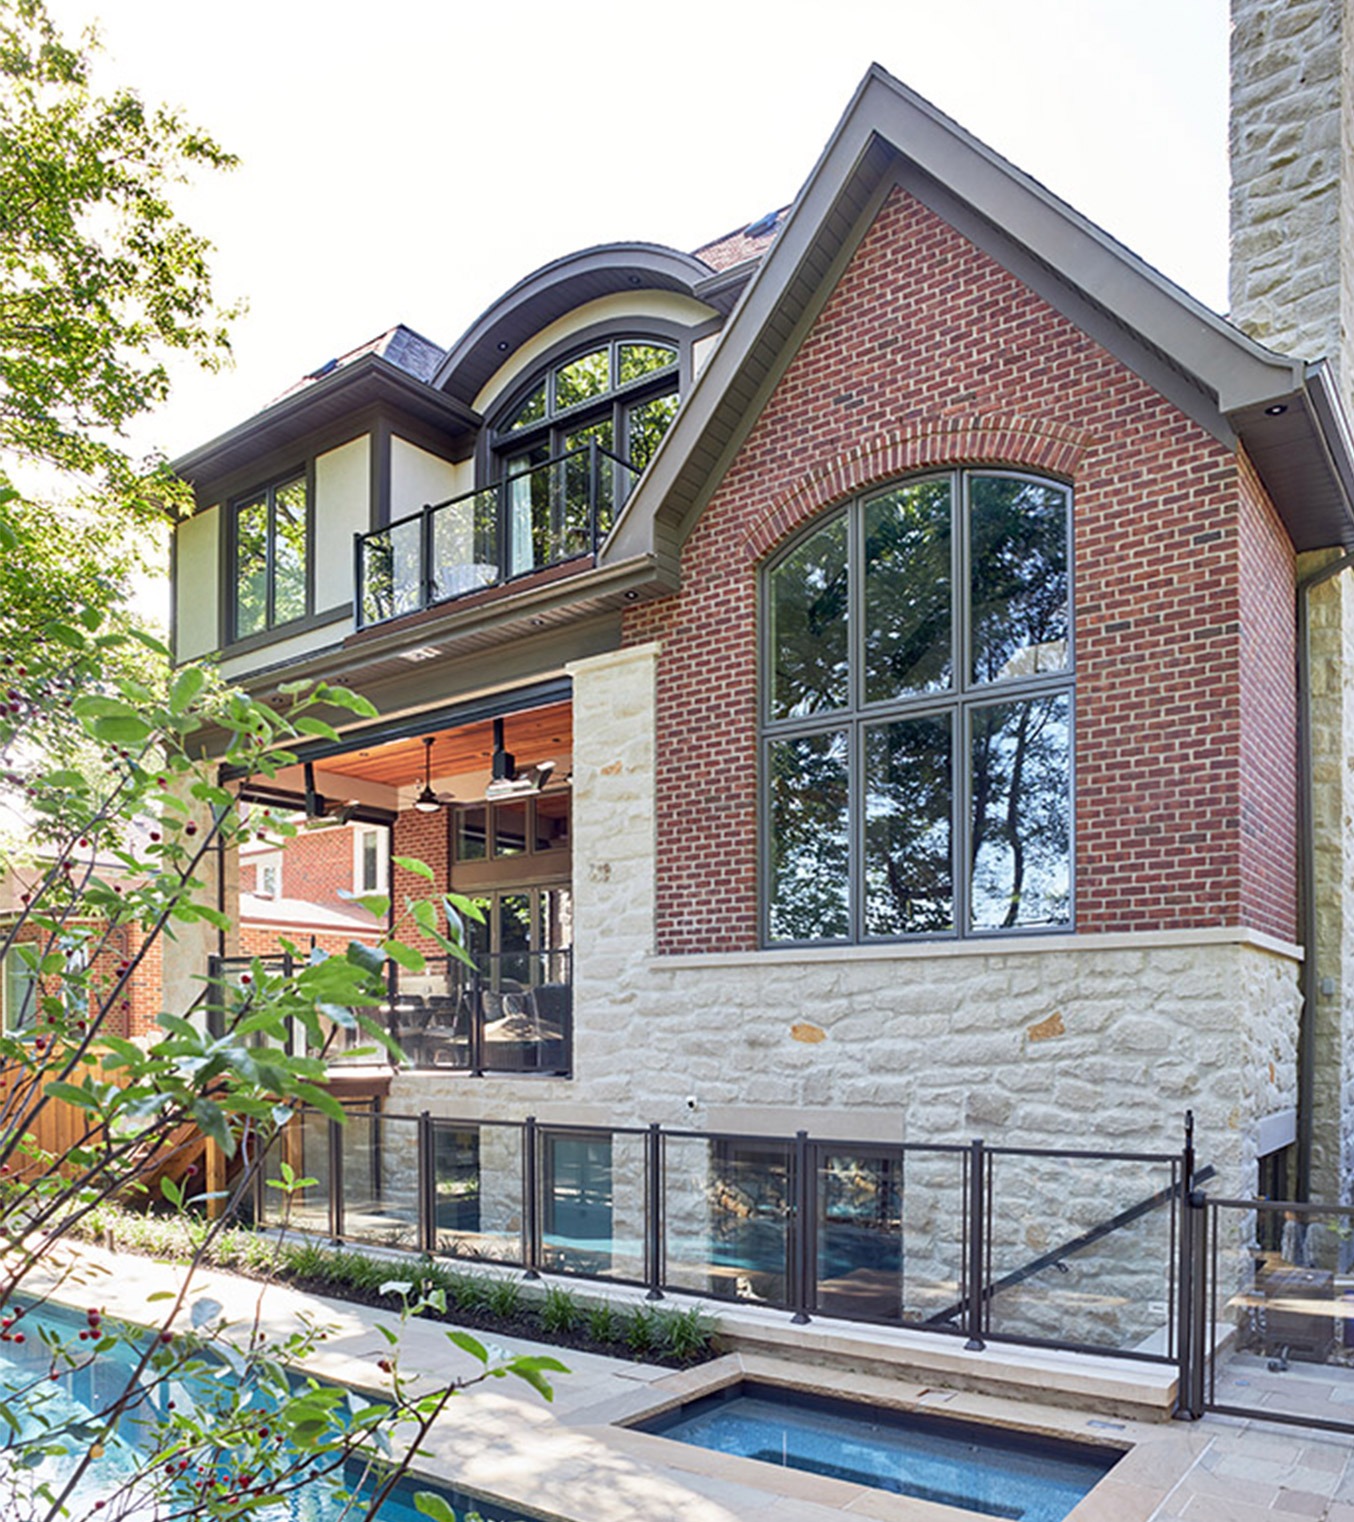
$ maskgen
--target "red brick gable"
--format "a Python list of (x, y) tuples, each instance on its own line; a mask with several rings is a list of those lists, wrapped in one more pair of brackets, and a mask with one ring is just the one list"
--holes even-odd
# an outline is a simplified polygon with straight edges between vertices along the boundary
[(667, 952), (749, 949), (756, 944), (756, 565), (814, 513), (866, 486), (924, 466), (1005, 463), (1061, 475), (1073, 483), (1076, 663), (1076, 914), (1080, 931), (1247, 925), (1290, 939), (1294, 931), (1292, 552), (1256, 480), (1235, 456), (1001, 266), (902, 189), (892, 192), (715, 492), (684, 549), (681, 593), (626, 614), (626, 641), (662, 640), (658, 672), (658, 948)]

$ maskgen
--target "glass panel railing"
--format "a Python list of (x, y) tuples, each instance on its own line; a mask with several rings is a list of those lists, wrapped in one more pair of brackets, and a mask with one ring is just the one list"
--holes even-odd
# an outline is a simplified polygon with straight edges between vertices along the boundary
[[(330, 1129), (328, 1119), (316, 1111), (306, 1111), (290, 1121), (276, 1137), (264, 1162), (261, 1213), (261, 1225), (277, 1229), (284, 1228), (319, 1234), (329, 1231), (329, 1200), (331, 1184), (330, 1151)], [(313, 1179), (314, 1183), (289, 1193), (267, 1182), (283, 1180), (282, 1162), (288, 1163), (295, 1181)]]
[(516, 1124), (433, 1120), (433, 1162), (435, 1210), (435, 1239), (438, 1252), (453, 1257), (521, 1265), (523, 1260), (524, 1201), (522, 1128)]
[(662, 1218), (665, 1225), (665, 1286), (714, 1297), (786, 1305), (789, 1282), (789, 1222), (792, 1146), (776, 1140), (734, 1136), (712, 1137), (670, 1133), (664, 1137)]
[(1209, 1404), (1223, 1410), (1274, 1420), (1316, 1420), (1348, 1424), (1354, 1414), (1354, 1209), (1288, 1203), (1283, 1201), (1210, 1201), (1211, 1277), (1207, 1320), (1210, 1327)]
[(904, 1166), (902, 1149), (865, 1150), (819, 1143), (814, 1149), (816, 1309), (828, 1315), (896, 1322), (902, 1319), (904, 1307), (904, 1246), (902, 1209)]
[(643, 1132), (541, 1129), (539, 1134), (541, 1195), (541, 1266), (551, 1272), (642, 1283), (645, 1277), (646, 1139)]
[(380, 622), (594, 552), (630, 491), (639, 471), (594, 440), (548, 461), (509, 474), (501, 482), (425, 508), (357, 539), (356, 602), (360, 627)]
[(988, 1325), (991, 1335), (1169, 1357), (1174, 1355), (1178, 1174), (1170, 1160), (990, 1150), (990, 1222), (988, 1288)]
[(342, 1182), (342, 1231), (345, 1239), (390, 1248), (417, 1249), (419, 1242), (419, 1194), (418, 1123), (415, 1118), (368, 1114), (351, 1114), (340, 1130), (343, 1159)]
[(432, 571), (430, 595), (433, 602), (440, 602), (493, 585), (502, 579), (498, 548), (497, 513), (498, 489), (489, 488), (451, 502), (432, 511)]

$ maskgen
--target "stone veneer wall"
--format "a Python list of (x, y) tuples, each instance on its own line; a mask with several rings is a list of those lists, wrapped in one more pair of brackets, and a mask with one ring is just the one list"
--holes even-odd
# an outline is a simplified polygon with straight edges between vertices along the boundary
[(1186, 1107), (1197, 1113), (1202, 1151), (1235, 1189), (1253, 1186), (1254, 1125), (1293, 1104), (1297, 953), (1279, 941), (1229, 930), (1052, 937), (1009, 943), (662, 956), (654, 952), (655, 647), (645, 645), (575, 664), (574, 824), (576, 949), (575, 1078), (473, 1080), (402, 1074), (395, 1079), (389, 1109), (427, 1106), (447, 1115), (527, 1114), (582, 1123), (648, 1123), (785, 1133), (803, 1124), (814, 1134), (916, 1141), (957, 1141), (981, 1134), (1007, 1145), (1093, 1146), (1176, 1151)]
[[(1354, 413), (1354, 180), (1354, 27), (1350, 0), (1231, 0), (1231, 318), (1249, 334), (1275, 349), (1334, 366), (1346, 408)], [(1354, 950), (1354, 757), (1354, 598), (1345, 575), (1312, 590), (1309, 599), (1317, 930), (1309, 975), (1314, 983), (1316, 1086), (1313, 1122), (1313, 1199), (1354, 1200), (1354, 987), (1344, 969)], [(1299, 574), (1311, 575), (1331, 554), (1303, 556)]]

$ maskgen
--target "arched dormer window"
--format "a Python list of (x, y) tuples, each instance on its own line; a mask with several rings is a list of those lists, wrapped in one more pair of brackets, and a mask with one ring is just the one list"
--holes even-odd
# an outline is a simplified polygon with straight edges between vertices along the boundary
[(679, 353), (674, 343), (639, 335), (608, 338), (551, 363), (514, 394), (491, 431), (492, 477), (507, 482), (509, 576), (592, 550), (611, 528), (616, 513), (653, 455), (679, 405)]

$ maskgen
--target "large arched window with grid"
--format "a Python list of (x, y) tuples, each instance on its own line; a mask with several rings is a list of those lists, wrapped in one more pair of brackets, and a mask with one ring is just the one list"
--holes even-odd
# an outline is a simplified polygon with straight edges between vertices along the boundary
[(1073, 660), (1069, 560), (1071, 491), (1056, 481), (1003, 471), (965, 470), (909, 479), (869, 493), (820, 518), (768, 566), (763, 579), (761, 745), (763, 937), (767, 944), (873, 941), (1067, 929), (1071, 922)]

